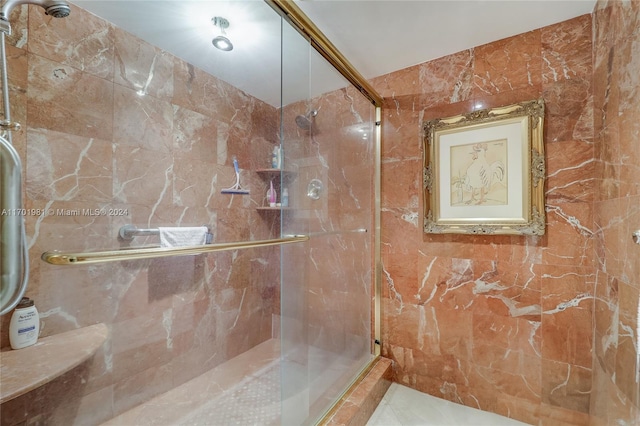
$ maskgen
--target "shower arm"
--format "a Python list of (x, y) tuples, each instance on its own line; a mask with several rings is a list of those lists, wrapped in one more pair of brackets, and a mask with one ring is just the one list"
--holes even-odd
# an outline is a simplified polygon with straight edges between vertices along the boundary
[[(3, 93), (3, 119), (0, 123), (0, 136), (3, 136), (10, 144), (12, 143), (11, 130), (19, 130), (21, 126), (17, 123), (12, 123), (11, 118), (9, 98), (9, 89), (6, 56), (6, 41), (5, 43), (6, 34), (10, 34), (10, 27), (7, 22), (8, 32), (3, 25), (0, 28), (0, 77)], [(0, 18), (0, 25), (6, 22)]]

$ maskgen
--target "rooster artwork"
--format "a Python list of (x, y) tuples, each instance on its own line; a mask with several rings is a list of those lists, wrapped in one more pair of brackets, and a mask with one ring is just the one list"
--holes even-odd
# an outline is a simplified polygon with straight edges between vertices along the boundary
[(452, 205), (507, 205), (506, 176), (506, 140), (477, 143), (456, 147), (457, 153), (451, 153), (460, 157), (466, 156), (466, 161), (459, 161), (458, 176), (452, 177), (452, 181), (456, 195), (452, 200), (458, 199)]

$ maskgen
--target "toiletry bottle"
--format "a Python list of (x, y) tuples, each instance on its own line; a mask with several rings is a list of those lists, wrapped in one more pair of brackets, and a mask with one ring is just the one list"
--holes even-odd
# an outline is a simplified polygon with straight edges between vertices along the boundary
[(272, 207), (276, 207), (276, 205), (277, 195), (273, 185), (273, 181), (270, 181), (270, 189), (268, 192), (269, 206)]
[(289, 203), (289, 197), (288, 190), (287, 188), (283, 188), (281, 199), (281, 203), (282, 207), (288, 207)]
[(277, 146), (273, 148), (273, 152), (271, 158), (271, 167), (274, 169), (278, 169), (279, 167), (279, 158), (280, 156), (279, 147)]
[(17, 306), (12, 315), (10, 322), (9, 338), (12, 349), (20, 349), (35, 344), (38, 338), (39, 332), (39, 315), (33, 300), (24, 296)]
[(283, 169), (284, 167), (284, 150), (281, 145), (278, 149), (278, 169)]

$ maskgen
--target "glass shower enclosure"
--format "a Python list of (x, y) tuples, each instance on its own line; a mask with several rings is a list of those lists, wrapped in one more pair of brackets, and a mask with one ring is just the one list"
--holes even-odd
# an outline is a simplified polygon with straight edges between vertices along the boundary
[[(103, 342), (69, 369), (48, 376), (46, 382), (11, 393), (3, 369), (1, 414), (5, 424), (40, 421), (51, 424), (145, 424), (152, 421), (174, 424), (265, 424), (306, 425), (318, 422), (374, 357), (377, 157), (376, 107), (315, 49), (317, 42), (294, 27), (277, 4), (260, 1), (76, 1), (72, 3), (70, 16), (54, 20), (36, 6), (18, 5), (9, 17), (14, 34), (8, 38), (8, 69), (13, 117), (24, 129), (13, 134), (13, 143), (25, 166), (23, 193), (25, 208), (36, 213), (25, 216), (31, 266), (26, 296), (34, 299), (41, 314), (41, 344), (50, 345), (99, 326), (108, 332)], [(159, 234), (170, 228), (206, 227), (207, 244), (193, 248), (160, 246)], [(217, 51), (212, 44), (222, 17), (229, 23), (224, 33), (233, 44), (233, 51)], [(19, 352), (26, 367), (39, 348)], [(8, 347), (7, 316), (3, 316), (2, 348)]]
[(283, 106), (281, 110), (281, 136), (285, 154), (285, 169), (292, 171), (293, 175), (284, 176), (282, 184), (293, 194), (288, 207), (282, 210), (282, 235), (310, 235), (310, 240), (302, 246), (282, 246), (281, 327), (282, 355), (282, 424), (305, 424), (318, 419), (372, 359), (372, 319), (374, 240), (373, 235), (375, 148), (374, 138), (375, 107), (312, 48), (308, 40), (300, 36), (294, 28), (283, 26), (283, 59), (283, 82), (296, 80), (306, 86), (307, 94), (303, 100), (293, 94), (296, 89), (283, 85)]

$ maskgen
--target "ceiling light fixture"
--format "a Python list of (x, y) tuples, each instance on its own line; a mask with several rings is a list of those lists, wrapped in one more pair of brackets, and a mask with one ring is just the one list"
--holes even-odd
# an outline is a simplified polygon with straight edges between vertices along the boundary
[(221, 35), (213, 38), (212, 43), (215, 47), (221, 50), (226, 51), (230, 51), (233, 49), (233, 45), (230, 40), (226, 36), (225, 29), (229, 27), (229, 22), (227, 19), (220, 17), (213, 17), (212, 20), (213, 25), (221, 29)]

